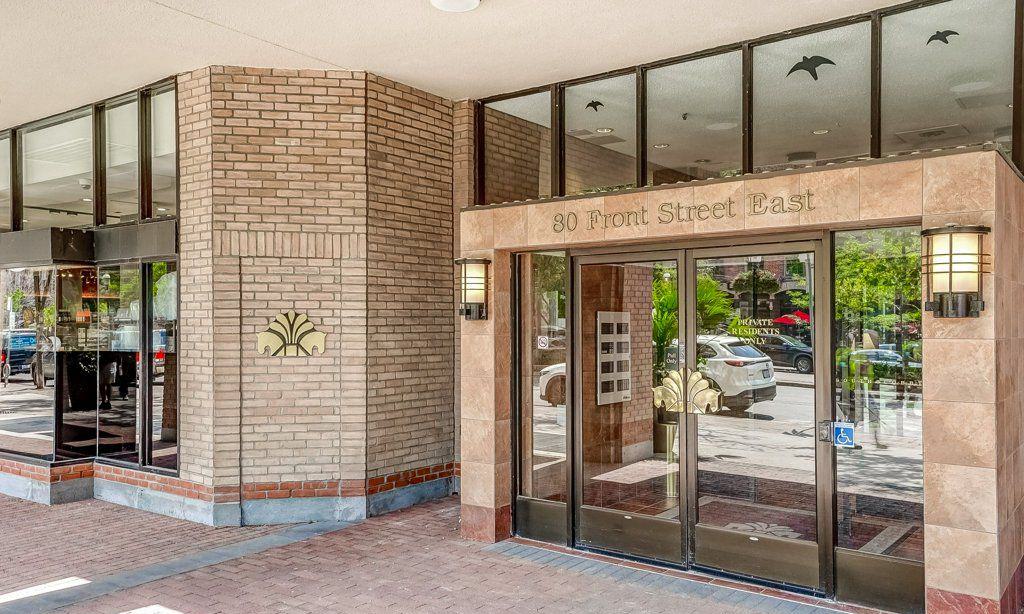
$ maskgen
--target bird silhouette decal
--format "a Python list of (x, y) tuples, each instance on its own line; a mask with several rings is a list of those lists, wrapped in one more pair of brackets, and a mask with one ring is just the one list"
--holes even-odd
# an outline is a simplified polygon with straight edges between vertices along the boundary
[(787, 74), (787, 77), (797, 71), (802, 70), (806, 71), (814, 80), (818, 80), (817, 68), (823, 65), (836, 65), (833, 61), (822, 56), (815, 55), (810, 57), (803, 56), (801, 61), (797, 62), (790, 70)]
[(601, 106), (605, 106), (603, 102), (596, 100), (592, 100), (587, 104), (585, 108), (590, 108), (597, 112)]
[(954, 35), (959, 35), (959, 33), (955, 31), (951, 30), (947, 30), (943, 31), (936, 31), (936, 33), (929, 37), (928, 42), (927, 40), (926, 45), (934, 41), (939, 41), (943, 43), (948, 45), (949, 43), (948, 37)]

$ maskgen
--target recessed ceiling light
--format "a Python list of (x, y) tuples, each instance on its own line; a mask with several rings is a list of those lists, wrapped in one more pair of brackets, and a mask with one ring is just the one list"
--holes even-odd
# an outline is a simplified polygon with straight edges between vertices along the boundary
[(653, 147), (655, 149), (661, 149), (668, 148), (670, 145), (667, 143), (657, 143), (659, 144), (654, 144)]
[(158, 207), (157, 210), (159, 212), (166, 212), (167, 210), (167, 209), (162, 207)]
[(950, 91), (954, 93), (964, 93), (975, 92), (987, 89), (993, 84), (989, 81), (977, 81), (975, 82), (969, 82), (955, 85), (950, 88)]
[(92, 202), (92, 199), (90, 198), (82, 198), (81, 201), (84, 202)]
[(823, 135), (827, 134), (831, 131), (827, 129), (818, 129), (812, 131), (812, 134), (817, 135)]
[(710, 124), (706, 127), (709, 130), (717, 131), (724, 130), (728, 130), (736, 127), (738, 125), (734, 122), (720, 122), (716, 123)]
[(695, 159), (695, 163), (700, 164), (706, 164), (710, 162), (710, 159), (701, 158), (696, 160)]
[(605, 134), (613, 132), (613, 128), (604, 127), (599, 128), (595, 129), (595, 132), (598, 133)]
[(481, 0), (429, 0), (433, 7), (446, 12), (460, 13), (470, 11), (480, 6)]

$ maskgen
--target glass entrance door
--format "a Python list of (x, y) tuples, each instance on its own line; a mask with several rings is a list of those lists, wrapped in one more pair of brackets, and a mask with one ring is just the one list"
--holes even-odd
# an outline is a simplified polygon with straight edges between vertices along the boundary
[(819, 323), (819, 315), (827, 311), (827, 285), (817, 263), (825, 262), (819, 242), (693, 251), (687, 257), (688, 276), (686, 366), (680, 371), (689, 380), (689, 450), (693, 563), (702, 566), (827, 592), (831, 589), (831, 446), (819, 439), (818, 424), (828, 418), (829, 407), (825, 393), (828, 367), (826, 325)]
[(575, 461), (576, 543), (581, 546), (678, 563), (682, 562), (684, 518), (680, 461), (682, 454), (680, 426), (686, 423), (679, 404), (661, 402), (663, 394), (654, 387), (678, 369), (680, 349), (679, 271), (678, 252), (627, 257), (579, 257), (575, 272), (576, 379), (575, 394)]

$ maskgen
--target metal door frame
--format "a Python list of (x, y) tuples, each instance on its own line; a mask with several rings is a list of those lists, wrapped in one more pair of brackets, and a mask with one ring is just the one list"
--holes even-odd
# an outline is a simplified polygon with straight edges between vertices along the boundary
[[(684, 253), (680, 248), (600, 254), (578, 255), (571, 253), (571, 292), (572, 377), (571, 432), (569, 436), (572, 458), (572, 480), (570, 514), (570, 546), (577, 548), (663, 562), (678, 565), (686, 565), (688, 558), (685, 548), (687, 524), (686, 519), (687, 502), (684, 475), (685, 452), (683, 446), (684, 420), (680, 421), (676, 436), (680, 451), (676, 488), (679, 497), (680, 515), (677, 521), (637, 515), (583, 505), (583, 479), (582, 412), (583, 387), (578, 383), (582, 381), (581, 313), (582, 305), (581, 268), (588, 265), (660, 262), (674, 262), (677, 270), (677, 298), (687, 283), (684, 266)], [(606, 530), (604, 543), (582, 543), (581, 521), (585, 515)], [(678, 554), (665, 551), (666, 544), (660, 539), (670, 532), (677, 537), (672, 544), (667, 544), (671, 551), (673, 544), (678, 544)], [(627, 536), (635, 539), (617, 543), (615, 536), (633, 528), (625, 525), (642, 525)], [(683, 318), (678, 318), (677, 338), (682, 339)], [(628, 543), (629, 549), (620, 547)]]
[[(693, 249), (685, 252), (687, 280), (696, 280), (696, 264), (698, 259), (759, 255), (763, 256), (808, 253), (813, 255), (813, 286), (814, 362), (815, 400), (814, 431), (816, 436), (820, 423), (832, 420), (831, 377), (831, 233), (822, 233), (816, 239)], [(815, 473), (817, 541), (817, 586), (784, 580), (785, 573), (775, 578), (765, 578), (746, 570), (709, 565), (710, 569), (734, 574), (755, 576), (767, 581), (793, 585), (828, 596), (834, 595), (835, 451), (831, 444), (815, 437)], [(749, 539), (749, 535), (725, 529), (698, 527), (696, 515), (697, 487), (697, 420), (689, 418), (687, 428), (687, 501), (692, 503), (687, 510), (687, 549), (694, 567), (706, 567), (697, 560), (698, 547), (697, 534), (718, 535), (726, 543)], [(685, 304), (686, 364), (696, 365), (696, 301), (694, 292), (689, 291), (684, 294)], [(792, 549), (806, 549), (793, 540), (779, 540), (779, 547)], [(779, 561), (774, 561), (795, 577), (809, 577), (808, 571), (789, 570)], [(771, 543), (772, 538), (760, 538)]]

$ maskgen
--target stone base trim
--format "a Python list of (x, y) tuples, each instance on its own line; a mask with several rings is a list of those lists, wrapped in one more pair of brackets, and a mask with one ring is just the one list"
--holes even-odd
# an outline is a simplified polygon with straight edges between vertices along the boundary
[(0, 493), (46, 505), (51, 505), (93, 498), (93, 461), (63, 465), (39, 465), (0, 458)]
[(237, 501), (225, 503), (214, 502), (211, 497), (198, 498), (185, 496), (160, 489), (155, 489), (143, 484), (132, 484), (125, 481), (108, 480), (97, 477), (94, 481), (94, 495), (96, 499), (176, 518), (213, 526), (240, 526), (241, 522), (240, 506)]
[(511, 506), (507, 505), (497, 509), (467, 504), (463, 503), (461, 507), (461, 523), (460, 528), (462, 536), (468, 539), (493, 543), (505, 540), (511, 537)]
[(1000, 604), (997, 600), (933, 588), (926, 588), (926, 611), (930, 614), (1000, 614)]

